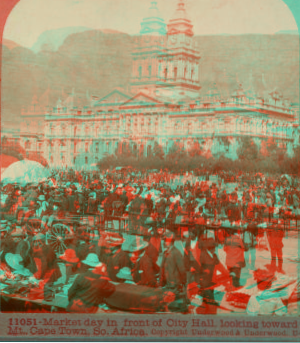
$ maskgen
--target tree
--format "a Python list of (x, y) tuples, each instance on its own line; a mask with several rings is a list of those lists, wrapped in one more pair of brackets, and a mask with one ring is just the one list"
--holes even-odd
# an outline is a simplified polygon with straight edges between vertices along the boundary
[(237, 151), (237, 152), (239, 159), (244, 160), (254, 161), (257, 159), (258, 155), (258, 147), (250, 137), (242, 137), (240, 141), (240, 145)]
[(161, 145), (157, 143), (157, 140), (156, 142), (155, 140), (154, 145), (152, 152), (153, 156), (158, 158), (162, 160), (164, 159), (165, 154)]
[(200, 156), (202, 153), (202, 149), (198, 141), (199, 140), (195, 140), (191, 146), (188, 152), (191, 157)]

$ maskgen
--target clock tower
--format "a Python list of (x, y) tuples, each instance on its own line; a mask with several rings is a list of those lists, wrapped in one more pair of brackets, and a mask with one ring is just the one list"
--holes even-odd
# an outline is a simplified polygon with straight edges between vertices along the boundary
[(146, 17), (142, 20), (140, 35), (134, 37), (134, 41), (135, 45), (132, 54), (133, 63), (132, 67), (131, 88), (132, 93), (142, 92), (150, 96), (165, 98), (176, 102), (186, 98), (195, 98), (199, 97), (199, 66), (200, 56), (197, 45), (194, 39), (193, 26), (186, 12), (185, 1), (179, 0), (175, 11), (166, 28), (164, 21), (158, 9), (156, 1), (152, 1)]
[(160, 77), (164, 82), (165, 87), (157, 89), (157, 93), (168, 95), (175, 99), (188, 98), (194, 98), (199, 97), (199, 91), (201, 87), (199, 85), (199, 69), (200, 55), (197, 44), (193, 38), (194, 35), (192, 23), (186, 11), (186, 5), (183, 0), (179, 0), (177, 6), (176, 10), (169, 22), (167, 26), (167, 30), (166, 53), (159, 56), (159, 63)]
[(167, 36), (166, 35), (166, 24), (157, 6), (157, 1), (151, 1), (151, 5), (146, 15), (141, 24), (140, 34), (134, 37), (134, 48), (132, 54), (132, 61), (131, 92), (134, 93), (142, 92), (150, 96), (155, 96), (156, 89), (162, 85), (163, 83), (160, 76), (160, 71), (158, 63), (160, 55), (165, 53)]

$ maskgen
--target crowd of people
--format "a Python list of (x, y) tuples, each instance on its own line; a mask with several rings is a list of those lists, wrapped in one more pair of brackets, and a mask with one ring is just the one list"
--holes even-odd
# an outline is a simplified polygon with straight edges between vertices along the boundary
[[(199, 313), (214, 314), (220, 305), (215, 297), (215, 287), (223, 285), (225, 292), (233, 292), (242, 288), (241, 274), (246, 268), (248, 277), (257, 281), (258, 293), (250, 299), (245, 311), (250, 314), (285, 314), (288, 307), (275, 295), (264, 301), (261, 294), (270, 290), (277, 275), (286, 275), (283, 265), (283, 245), (285, 222), (287, 218), (297, 219), (300, 214), (300, 189), (296, 180), (289, 177), (268, 178), (261, 174), (251, 175), (229, 175), (220, 171), (211, 182), (207, 171), (197, 170), (187, 182), (181, 183), (183, 175), (174, 174), (169, 171), (141, 172), (126, 168), (119, 170), (87, 173), (70, 170), (55, 170), (48, 179), (24, 185), (12, 184), (1, 185), (1, 279), (9, 284), (23, 281), (40, 290), (44, 300), (52, 301), (56, 291), (60, 291), (68, 297), (67, 311), (96, 313), (105, 300), (117, 291), (117, 284), (129, 284), (163, 290), (160, 310), (186, 313), (195, 307)], [(69, 228), (63, 239), (64, 253), (59, 253), (48, 235), (56, 223), (65, 223)], [(256, 266), (256, 248), (266, 236), (270, 252), (270, 263), (263, 266)], [(108, 228), (107, 221), (127, 217), (128, 228)], [(82, 221), (83, 216), (98, 216), (102, 218), (91, 227)], [(68, 226), (69, 220), (78, 221), (76, 228)], [(222, 262), (219, 254), (221, 246), (226, 256)], [(197, 300), (203, 299), (200, 306), (192, 306)]]

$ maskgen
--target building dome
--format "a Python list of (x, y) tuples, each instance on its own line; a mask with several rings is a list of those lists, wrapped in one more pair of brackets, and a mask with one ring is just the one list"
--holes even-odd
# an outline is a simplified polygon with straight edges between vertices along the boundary
[(155, 34), (164, 35), (166, 34), (166, 25), (164, 20), (157, 6), (157, 1), (151, 1), (151, 5), (146, 15), (141, 24), (141, 29), (140, 34), (147, 35), (151, 35)]
[(172, 34), (183, 33), (193, 36), (193, 26), (190, 18), (186, 11), (185, 3), (184, 0), (179, 0), (175, 11), (168, 24), (168, 34)]
[(190, 22), (191, 20), (186, 11), (185, 3), (183, 0), (179, 0), (178, 5), (177, 3), (177, 8), (174, 13), (170, 20), (170, 22), (172, 21), (176, 21), (185, 20)]

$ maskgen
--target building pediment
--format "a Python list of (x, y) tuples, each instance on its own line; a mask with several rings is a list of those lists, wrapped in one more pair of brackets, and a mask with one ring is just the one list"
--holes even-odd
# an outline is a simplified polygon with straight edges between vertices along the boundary
[(130, 96), (118, 90), (115, 90), (113, 91), (104, 97), (96, 101), (93, 106), (95, 107), (102, 106), (107, 106), (121, 104), (130, 99)]
[(146, 95), (142, 93), (139, 93), (127, 101), (122, 104), (122, 108), (127, 107), (150, 106), (153, 106), (162, 105), (164, 104), (160, 101), (152, 97)]

